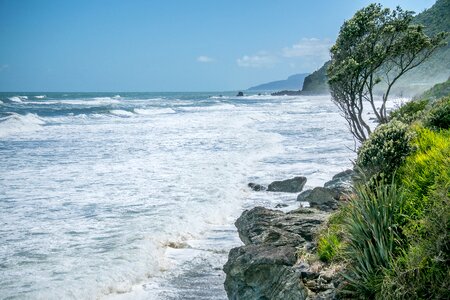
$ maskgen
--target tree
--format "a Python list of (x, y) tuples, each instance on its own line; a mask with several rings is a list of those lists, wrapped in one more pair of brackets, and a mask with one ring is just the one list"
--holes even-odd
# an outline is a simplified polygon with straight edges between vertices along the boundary
[[(413, 11), (403, 11), (399, 6), (394, 10), (384, 8), (379, 4), (372, 4), (360, 10), (349, 20), (343, 23), (335, 44), (331, 49), (331, 62), (327, 71), (330, 90), (333, 102), (338, 106), (347, 122), (354, 137), (360, 142), (366, 141), (372, 130), (363, 115), (365, 103), (369, 105), (378, 123), (387, 123), (388, 119), (386, 107), (390, 92), (393, 86), (401, 76), (424, 62), (439, 46), (443, 45), (447, 33), (441, 33), (429, 38), (423, 31), (423, 25), (412, 25)], [(381, 98), (381, 106), (376, 107), (374, 89), (376, 85), (383, 88), (383, 94)]]

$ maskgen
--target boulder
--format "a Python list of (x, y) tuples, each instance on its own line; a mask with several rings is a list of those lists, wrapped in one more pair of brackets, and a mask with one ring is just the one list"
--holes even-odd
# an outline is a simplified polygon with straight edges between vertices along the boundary
[(227, 275), (224, 284), (229, 299), (238, 300), (269, 299), (285, 299), (289, 300), (306, 299), (308, 293), (299, 277), (298, 273), (291, 267), (296, 261), (295, 248), (291, 246), (283, 246), (279, 247), (271, 245), (249, 245), (232, 249), (229, 254), (228, 260), (223, 269)]
[(352, 170), (348, 169), (333, 176), (332, 180), (329, 181), (324, 184), (324, 188), (328, 188), (339, 194), (338, 198), (342, 195), (351, 193), (353, 177), (355, 176), (355, 172)]
[(303, 188), (307, 180), (306, 177), (300, 176), (281, 181), (275, 181), (268, 185), (267, 191), (276, 192), (296, 193), (300, 192)]
[(339, 198), (339, 194), (337, 192), (325, 187), (317, 187), (311, 190), (307, 190), (298, 195), (297, 200), (304, 202), (309, 202), (311, 208), (317, 208), (321, 210), (328, 211), (336, 209), (338, 204), (337, 199)]
[(239, 97), (245, 96), (243, 95), (245, 94), (241, 91), (239, 91), (236, 96)]
[(307, 299), (309, 292), (301, 278), (301, 271), (297, 268), (293, 267), (297, 260), (297, 248), (312, 243), (313, 236), (319, 225), (325, 221), (327, 214), (316, 210), (302, 208), (286, 213), (261, 207), (256, 207), (252, 209), (244, 211), (235, 223), (240, 237), (245, 246), (232, 249), (229, 254), (228, 260), (224, 267), (226, 278), (224, 285), (229, 299), (243, 300), (252, 299)]
[(326, 218), (326, 214), (320, 213), (314, 210), (302, 208), (285, 213), (281, 211), (269, 209), (261, 207), (256, 207), (252, 209), (244, 211), (234, 224), (238, 230), (239, 236), (243, 243), (247, 245), (252, 244), (269, 244), (278, 246), (291, 245), (296, 247), (301, 245), (308, 241), (312, 241), (315, 228), (319, 226)]
[(267, 189), (265, 186), (259, 184), (253, 183), (249, 183), (248, 186), (249, 187), (254, 191), (263, 191)]

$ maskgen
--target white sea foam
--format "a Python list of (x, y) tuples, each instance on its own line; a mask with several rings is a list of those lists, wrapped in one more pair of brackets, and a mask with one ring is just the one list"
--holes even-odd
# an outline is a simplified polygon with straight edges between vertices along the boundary
[(143, 115), (150, 115), (167, 114), (171, 114), (176, 112), (171, 108), (152, 109), (141, 109), (137, 108), (133, 110), (136, 114)]
[(221, 103), (219, 102), (218, 104), (209, 106), (200, 106), (186, 107), (182, 107), (181, 110), (186, 111), (223, 111), (228, 110), (228, 111), (236, 109), (236, 106), (232, 104), (225, 103)]
[(29, 98), (25, 96), (15, 96), (13, 97), (9, 97), (8, 99), (13, 102), (20, 103), (22, 103), (24, 99), (25, 100)]
[(96, 97), (98, 98), (93, 98), (93, 100), (87, 99), (89, 100), (60, 100), (59, 102), (64, 104), (81, 105), (87, 105), (91, 106), (100, 105), (104, 105), (117, 104), (121, 102), (117, 99), (113, 99), (109, 97)]
[[(3, 297), (38, 298), (66, 298), (87, 299), (108, 297), (122, 299), (176, 299), (188, 295), (193, 298), (224, 299), (222, 265), (226, 259), (228, 250), (240, 244), (233, 223), (242, 210), (258, 205), (272, 207), (279, 202), (298, 206), (295, 195), (279, 193), (253, 193), (247, 187), (248, 181), (264, 184), (298, 175), (307, 175), (308, 186), (321, 185), (335, 173), (351, 165), (347, 141), (352, 145), (343, 121), (327, 97), (311, 98), (290, 97), (285, 99), (255, 100), (249, 105), (220, 104), (192, 107), (185, 111), (169, 99), (166, 105), (175, 105), (177, 113), (165, 109), (149, 108), (147, 102), (134, 101), (104, 114), (72, 115), (45, 119), (50, 125), (44, 130), (33, 133), (32, 143), (3, 143), (0, 152), (5, 159), (0, 160), (1, 194), (3, 230), (8, 236), (0, 248), (0, 263), (7, 265), (3, 270), (8, 281), (0, 289)], [(161, 116), (146, 117), (147, 111), (158, 111)], [(167, 247), (168, 242), (186, 247)], [(197, 284), (196, 279), (201, 278), (206, 285)], [(120, 119), (114, 115), (134, 117)], [(179, 100), (181, 106), (189, 101)], [(191, 99), (192, 105), (200, 102)], [(194, 272), (200, 276), (188, 276)], [(27, 262), (26, 270), (21, 266)]]
[(116, 109), (117, 110), (109, 110), (110, 114), (122, 117), (131, 117), (135, 115), (135, 114), (129, 111)]
[(4, 137), (12, 135), (26, 132), (30, 132), (40, 130), (45, 123), (46, 122), (35, 114), (29, 113), (25, 115), (15, 114), (17, 113), (13, 113), (6, 117), (0, 118), (0, 137)]
[(46, 95), (36, 95), (38, 96), (34, 96), (34, 98), (38, 99), (42, 99), (46, 98)]

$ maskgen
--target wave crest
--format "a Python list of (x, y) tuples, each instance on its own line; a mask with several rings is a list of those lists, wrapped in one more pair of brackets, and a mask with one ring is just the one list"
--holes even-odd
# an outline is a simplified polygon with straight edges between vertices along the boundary
[(17, 113), (13, 113), (6, 117), (0, 118), (0, 137), (4, 137), (24, 132), (29, 132), (36, 131), (42, 129), (42, 125), (45, 125), (45, 121), (35, 114), (29, 113), (25, 115), (15, 114)]

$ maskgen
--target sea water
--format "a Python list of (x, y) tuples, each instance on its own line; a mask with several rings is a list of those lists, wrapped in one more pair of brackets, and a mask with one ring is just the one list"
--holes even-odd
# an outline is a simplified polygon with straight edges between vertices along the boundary
[(66, 93), (0, 93), (0, 299), (226, 299), (223, 283), (225, 276), (222, 269), (230, 249), (241, 244), (233, 223), (243, 210), (260, 205), (273, 208), (280, 203), (288, 204), (288, 209), (297, 207), (296, 194), (253, 192), (246, 186), (249, 181), (264, 184), (301, 175), (308, 178), (306, 188), (322, 185), (336, 173), (352, 166), (354, 144), (344, 121), (328, 96), (283, 96), (257, 95), (234, 97), (234, 93)]

